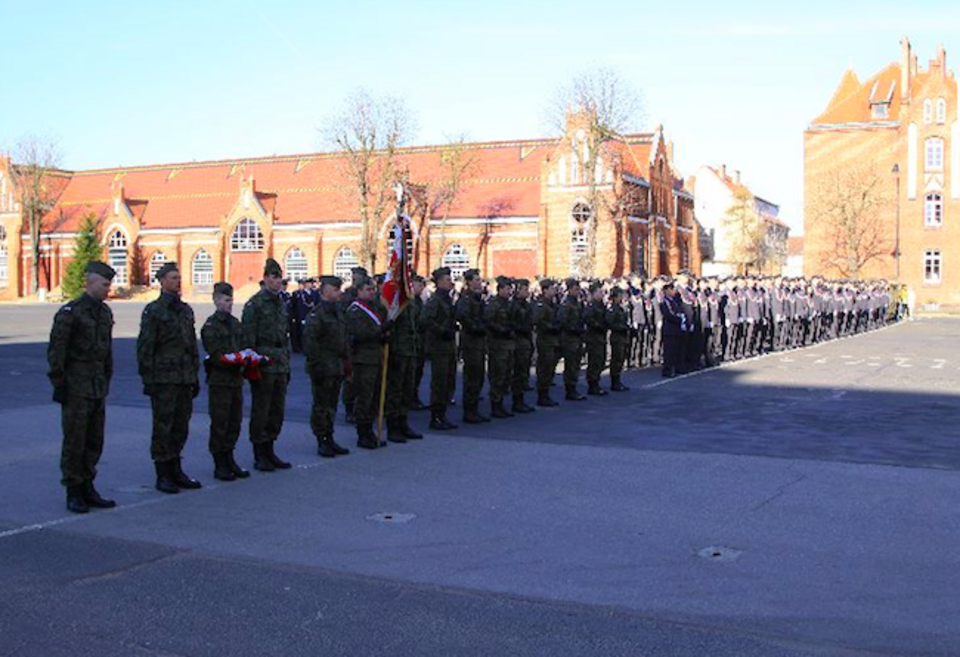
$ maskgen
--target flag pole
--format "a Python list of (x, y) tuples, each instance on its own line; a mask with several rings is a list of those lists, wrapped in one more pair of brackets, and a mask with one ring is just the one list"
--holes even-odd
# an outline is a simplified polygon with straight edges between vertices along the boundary
[(380, 387), (379, 406), (377, 430), (378, 443), (383, 441), (382, 433), (385, 405), (387, 382), (387, 377), (389, 361), (389, 342), (383, 345), (382, 358), (382, 369)]

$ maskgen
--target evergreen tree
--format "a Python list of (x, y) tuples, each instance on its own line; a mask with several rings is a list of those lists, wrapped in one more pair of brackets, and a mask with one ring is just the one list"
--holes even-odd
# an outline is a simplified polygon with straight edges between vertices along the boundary
[(99, 240), (99, 221), (93, 213), (89, 213), (82, 217), (74, 248), (73, 259), (68, 263), (62, 285), (63, 293), (66, 298), (75, 298), (81, 295), (85, 288), (85, 270), (88, 263), (102, 258), (102, 247)]

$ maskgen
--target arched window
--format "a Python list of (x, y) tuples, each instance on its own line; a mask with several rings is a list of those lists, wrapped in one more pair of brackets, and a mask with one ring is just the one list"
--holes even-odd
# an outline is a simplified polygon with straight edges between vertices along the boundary
[(924, 100), (923, 105), (923, 120), (924, 124), (928, 124), (932, 123), (933, 119), (933, 104), (932, 100), (928, 98)]
[(9, 271), (8, 266), (8, 250), (6, 242), (6, 232), (3, 226), (0, 226), (0, 288), (5, 288), (8, 284)]
[(284, 266), (288, 278), (295, 281), (299, 281), (308, 278), (308, 263), (306, 255), (297, 247), (293, 246), (287, 253), (285, 257)]
[(648, 267), (646, 255), (646, 235), (641, 233), (636, 237), (636, 266), (635, 273), (643, 277), (647, 276), (647, 271)]
[(681, 269), (685, 270), (689, 270), (690, 266), (690, 258), (689, 247), (685, 241), (679, 241), (680, 253), (680, 261)]
[(932, 227), (938, 227), (942, 225), (943, 217), (943, 204), (941, 195), (936, 193), (926, 194), (925, 201), (925, 226)]
[(943, 159), (944, 143), (942, 139), (938, 138), (931, 138), (926, 140), (926, 170), (931, 171), (939, 171), (943, 169)]
[(940, 98), (937, 100), (936, 111), (936, 122), (939, 124), (944, 124), (946, 121), (946, 101), (944, 98)]
[(127, 239), (121, 230), (116, 230), (110, 237), (108, 243), (108, 263), (116, 272), (113, 283), (118, 286), (127, 285), (129, 281), (127, 263)]
[(467, 251), (461, 244), (453, 244), (445, 250), (442, 260), (441, 265), (445, 267), (449, 267), (451, 271), (451, 275), (454, 280), (459, 280), (465, 271), (470, 268), (470, 259)]
[(156, 275), (161, 267), (166, 261), (166, 255), (162, 252), (158, 251), (152, 255), (149, 264), (149, 282), (151, 286), (157, 286), (160, 284), (156, 279)]
[(244, 218), (236, 226), (231, 236), (231, 249), (234, 251), (260, 251), (264, 249), (264, 236), (259, 226), (252, 219)]
[(204, 249), (200, 249), (195, 254), (192, 261), (192, 282), (193, 286), (208, 286), (213, 284), (213, 262), (211, 257)]
[(571, 211), (572, 226), (571, 231), (571, 273), (575, 275), (579, 273), (582, 266), (588, 254), (587, 225), (592, 215), (592, 211), (589, 205), (582, 203), (576, 203)]
[(359, 266), (358, 258), (350, 248), (344, 246), (339, 250), (335, 256), (333, 266), (333, 274), (345, 281), (349, 281), (352, 268)]

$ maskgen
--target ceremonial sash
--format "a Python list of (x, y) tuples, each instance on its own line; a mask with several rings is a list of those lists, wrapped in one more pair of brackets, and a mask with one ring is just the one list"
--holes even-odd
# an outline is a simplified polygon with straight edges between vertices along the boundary
[(365, 312), (378, 327), (381, 326), (382, 322), (378, 315), (364, 304), (359, 301), (354, 301), (351, 305), (351, 307), (355, 306), (359, 308)]

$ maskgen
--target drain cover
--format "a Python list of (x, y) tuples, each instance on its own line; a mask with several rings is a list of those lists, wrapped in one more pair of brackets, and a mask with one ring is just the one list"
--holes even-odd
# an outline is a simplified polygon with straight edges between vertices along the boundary
[(742, 550), (738, 550), (733, 548), (721, 546), (711, 546), (701, 549), (697, 554), (701, 557), (710, 561), (725, 562), (734, 561), (742, 555)]
[(416, 517), (415, 514), (405, 513), (385, 512), (371, 515), (366, 518), (368, 520), (385, 523), (398, 524), (406, 523), (412, 520)]

